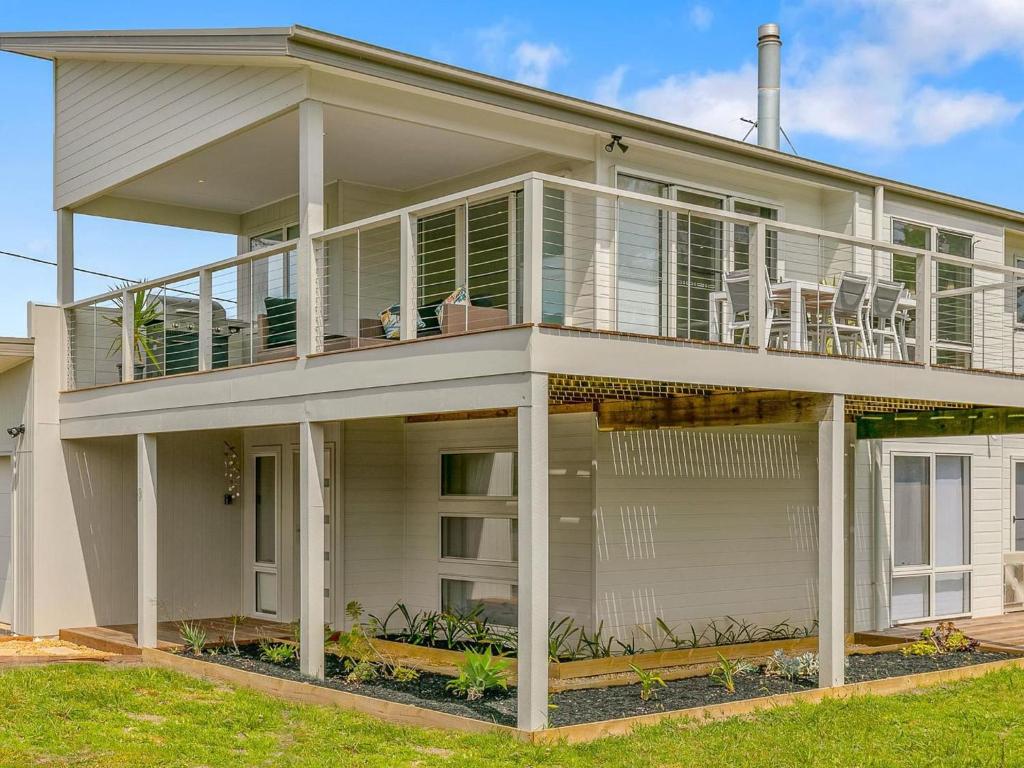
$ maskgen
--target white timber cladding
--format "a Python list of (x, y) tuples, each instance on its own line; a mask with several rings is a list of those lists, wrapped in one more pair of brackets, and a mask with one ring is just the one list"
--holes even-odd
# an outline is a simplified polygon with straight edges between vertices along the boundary
[[(44, 610), (37, 619), (36, 634), (51, 634), (61, 627), (136, 622), (136, 443), (131, 437), (64, 442), (63, 461), (70, 485), (70, 518), (45, 529), (45, 541), (40, 544), (54, 552), (46, 574), (37, 566), (37, 599)], [(224, 441), (240, 446), (238, 433), (200, 433), (158, 436), (157, 612), (159, 621), (232, 615), (240, 610), (241, 504), (224, 505)]]
[(12, 493), (12, 459), (8, 456), (0, 456), (0, 624), (12, 624), (13, 618), (15, 591), (15, 576), (12, 557), (12, 526), (13, 516)]
[[(858, 542), (854, 579), (856, 598), (855, 629), (869, 629), (888, 619), (892, 571), (892, 456), (900, 454), (968, 456), (970, 460), (971, 612), (973, 616), (997, 615), (1003, 613), (1003, 552), (1012, 549), (1011, 528), (1014, 460), (1024, 458), (1024, 436), (1002, 435), (996, 436), (870, 441), (860, 442), (857, 454), (857, 480), (859, 487), (871, 492), (870, 498), (860, 498), (855, 506), (857, 536), (873, 531), (876, 544), (874, 553)], [(872, 453), (879, 466), (871, 471)]]
[(816, 619), (818, 566), (817, 479), (817, 433), (815, 424), (788, 427), (723, 430), (670, 430), (599, 433), (597, 441), (596, 566), (596, 612), (608, 633), (627, 639), (638, 625), (650, 630), (659, 617), (688, 637), (691, 625), (699, 635), (710, 622), (728, 616), (766, 627), (785, 621), (794, 626), (809, 626)]
[(55, 153), (54, 164), (55, 208), (76, 204), (105, 190), (295, 105), (305, 96), (307, 74), (299, 67), (222, 66), (172, 63), (161, 64), (123, 61), (57, 60), (55, 80)]

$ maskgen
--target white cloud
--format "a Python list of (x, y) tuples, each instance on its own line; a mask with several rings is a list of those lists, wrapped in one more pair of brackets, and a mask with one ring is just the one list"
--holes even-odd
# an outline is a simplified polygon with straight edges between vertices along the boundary
[(594, 100), (599, 103), (611, 106), (620, 106), (620, 98), (623, 82), (628, 69), (625, 65), (620, 65), (610, 73), (599, 80), (594, 90)]
[(696, 128), (738, 138), (749, 128), (738, 119), (743, 116), (751, 116), (756, 110), (756, 69), (750, 64), (736, 71), (668, 77), (657, 85), (639, 90), (630, 98), (630, 106), (636, 111)]
[(710, 27), (713, 20), (713, 11), (705, 5), (701, 4), (696, 4), (691, 7), (689, 14), (689, 18), (692, 25), (699, 30), (704, 31)]
[[(942, 143), (966, 132), (1016, 119), (1024, 107), (998, 93), (941, 86), (941, 82), (992, 54), (1001, 53), (1021, 57), (1024, 50), (1024, 3), (1019, 0), (845, 0), (844, 7), (863, 12), (863, 25), (831, 47), (819, 32), (812, 38), (818, 48), (796, 43), (784, 49), (782, 123), (790, 134), (814, 134), (871, 146), (897, 147)], [(738, 118), (756, 116), (756, 68), (748, 62), (732, 70), (670, 75), (657, 84), (620, 97), (621, 104), (638, 111), (732, 137), (741, 137), (748, 129)]]
[(565, 63), (567, 59), (562, 49), (553, 43), (539, 44), (525, 40), (517, 46), (512, 56), (515, 67), (515, 79), (525, 84), (543, 88), (548, 85), (549, 77), (552, 69)]

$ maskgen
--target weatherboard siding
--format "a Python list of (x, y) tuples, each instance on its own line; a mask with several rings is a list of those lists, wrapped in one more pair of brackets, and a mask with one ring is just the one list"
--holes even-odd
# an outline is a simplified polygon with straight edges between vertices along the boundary
[(294, 67), (254, 67), (77, 60), (58, 60), (55, 69), (55, 123), (54, 164), (55, 208), (71, 206), (210, 143), (292, 107), (306, 95), (305, 71)]

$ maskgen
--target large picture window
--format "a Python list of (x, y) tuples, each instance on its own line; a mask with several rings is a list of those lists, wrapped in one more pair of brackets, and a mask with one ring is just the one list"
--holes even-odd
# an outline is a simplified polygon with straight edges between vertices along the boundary
[(892, 458), (892, 517), (893, 563), (891, 620), (897, 622), (967, 614), (971, 611), (970, 457), (953, 455), (912, 455), (894, 454)]
[(480, 562), (513, 563), (518, 562), (518, 523), (515, 517), (494, 517), (441, 515), (441, 558)]

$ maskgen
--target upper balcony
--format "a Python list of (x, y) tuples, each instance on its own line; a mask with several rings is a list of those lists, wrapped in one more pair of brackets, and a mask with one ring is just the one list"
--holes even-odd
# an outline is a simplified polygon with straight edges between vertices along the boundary
[[(524, 325), (559, 333), (717, 352), (706, 361), (712, 367), (731, 351), (755, 384), (755, 368), (768, 358), (749, 358), (749, 352), (860, 363), (866, 381), (880, 363), (919, 370), (954, 368), (1003, 374), (1024, 373), (1024, 346), (1019, 338), (1024, 269), (974, 258), (971, 239), (945, 234), (932, 249), (899, 245), (765, 218), (769, 210), (712, 207), (710, 199), (681, 193), (672, 198), (537, 173), (527, 173), (315, 232), (305, 250), (299, 238), (271, 244), (232, 258), (66, 305), (68, 390), (75, 390), (444, 338)], [(835, 388), (844, 390), (851, 369), (835, 367)]]

